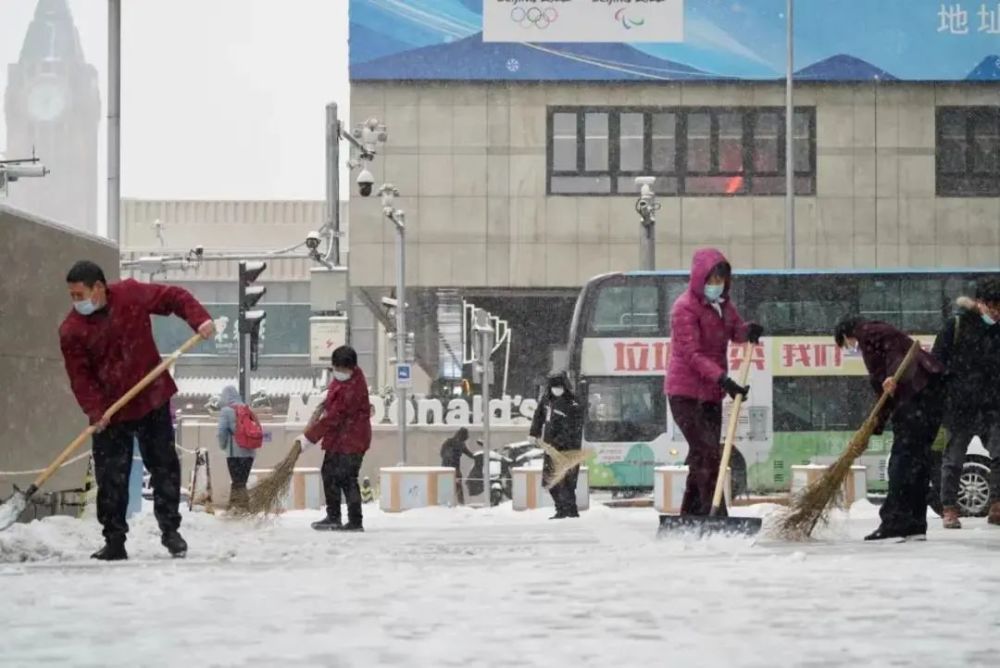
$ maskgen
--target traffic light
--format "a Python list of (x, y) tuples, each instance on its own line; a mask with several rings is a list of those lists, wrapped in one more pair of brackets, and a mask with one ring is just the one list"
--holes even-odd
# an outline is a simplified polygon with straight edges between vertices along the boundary
[(252, 285), (268, 266), (265, 262), (248, 262), (244, 261), (239, 263), (238, 314), (239, 349), (239, 370), (240, 392), (244, 399), (249, 401), (249, 387), (247, 371), (257, 370), (260, 327), (267, 314), (262, 310), (253, 308), (267, 292), (264, 286)]

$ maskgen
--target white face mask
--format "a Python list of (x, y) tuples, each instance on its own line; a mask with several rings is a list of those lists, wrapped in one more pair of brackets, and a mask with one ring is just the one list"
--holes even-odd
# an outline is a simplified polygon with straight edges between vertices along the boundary
[(346, 381), (350, 379), (352, 374), (349, 372), (333, 371), (332, 374), (334, 378), (338, 381), (342, 382)]
[(556, 397), (561, 397), (564, 393), (564, 388), (560, 387), (553, 387), (551, 390), (552, 395)]

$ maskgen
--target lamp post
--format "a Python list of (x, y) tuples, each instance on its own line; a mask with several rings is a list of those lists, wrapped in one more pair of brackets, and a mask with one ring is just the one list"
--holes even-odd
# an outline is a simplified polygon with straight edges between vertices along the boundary
[(793, 31), (794, 27), (793, 12), (794, 0), (786, 0), (786, 114), (785, 141), (786, 159), (785, 163), (786, 177), (786, 268), (793, 269), (796, 265), (795, 236), (795, 199), (794, 146), (794, 109), (793, 98), (794, 76), (794, 42)]

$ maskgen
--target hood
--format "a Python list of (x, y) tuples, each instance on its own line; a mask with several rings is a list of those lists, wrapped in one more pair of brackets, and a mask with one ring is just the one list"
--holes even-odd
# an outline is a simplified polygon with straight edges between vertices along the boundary
[[(708, 277), (713, 269), (719, 264), (728, 261), (721, 251), (713, 248), (698, 249), (693, 255), (690, 277), (690, 290), (700, 299), (704, 299), (704, 290)], [(731, 278), (727, 280), (723, 294), (723, 298), (727, 298), (730, 290)]]
[(566, 389), (564, 396), (574, 397), (573, 390), (566, 371), (558, 371), (550, 374), (547, 379), (546, 388), (546, 394), (554, 385), (560, 385)]
[(220, 396), (220, 402), (221, 406), (230, 406), (234, 404), (241, 404), (243, 402), (238, 390), (235, 386), (229, 385), (224, 387)]
[(960, 296), (955, 300), (956, 314), (960, 315), (969, 314), (979, 315), (980, 313), (977, 301), (967, 296)]

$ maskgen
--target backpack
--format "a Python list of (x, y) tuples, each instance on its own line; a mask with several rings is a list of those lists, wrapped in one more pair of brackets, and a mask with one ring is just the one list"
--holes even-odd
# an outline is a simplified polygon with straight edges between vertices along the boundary
[(233, 406), (236, 417), (236, 425), (234, 433), (234, 440), (239, 447), (246, 449), (258, 449), (262, 446), (263, 438), (263, 429), (256, 415), (249, 407), (244, 404)]

